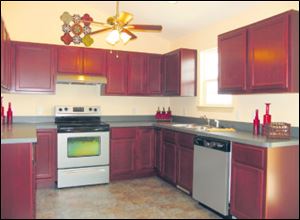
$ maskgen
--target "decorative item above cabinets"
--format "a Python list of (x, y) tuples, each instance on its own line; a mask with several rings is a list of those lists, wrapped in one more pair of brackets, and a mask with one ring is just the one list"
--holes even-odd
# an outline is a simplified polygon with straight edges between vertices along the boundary
[(218, 36), (219, 64), (219, 93), (226, 94), (237, 94), (268, 93), (299, 92), (299, 11), (291, 10), (286, 12), (244, 27), (222, 34)]

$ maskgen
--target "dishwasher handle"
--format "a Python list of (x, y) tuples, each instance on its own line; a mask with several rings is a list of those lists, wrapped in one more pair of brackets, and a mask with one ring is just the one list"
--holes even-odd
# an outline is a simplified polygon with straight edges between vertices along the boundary
[(200, 136), (196, 136), (194, 140), (194, 144), (195, 146), (199, 146), (205, 148), (207, 148), (220, 151), (226, 152), (230, 152), (231, 150), (230, 141), (219, 139), (207, 137)]

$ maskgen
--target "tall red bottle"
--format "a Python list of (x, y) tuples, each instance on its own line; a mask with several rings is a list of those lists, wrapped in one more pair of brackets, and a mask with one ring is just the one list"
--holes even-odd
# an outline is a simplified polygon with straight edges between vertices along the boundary
[(7, 112), (7, 124), (12, 124), (13, 113), (11, 108), (11, 104), (9, 101), (9, 104)]
[(263, 125), (270, 124), (271, 122), (271, 115), (269, 113), (270, 103), (265, 103), (266, 105), (266, 112), (263, 118)]
[(258, 109), (256, 109), (256, 112), (255, 117), (253, 121), (253, 135), (259, 135), (260, 133), (260, 122), (258, 114)]

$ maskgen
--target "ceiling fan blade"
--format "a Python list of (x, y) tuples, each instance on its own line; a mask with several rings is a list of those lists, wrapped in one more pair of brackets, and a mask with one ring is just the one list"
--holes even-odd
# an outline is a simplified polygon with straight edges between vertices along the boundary
[(162, 26), (160, 25), (148, 25), (136, 24), (133, 24), (126, 26), (127, 29), (137, 31), (160, 31), (162, 30)]
[(130, 13), (123, 11), (122, 11), (117, 19), (117, 20), (121, 25), (125, 25), (129, 23), (133, 18), (133, 15)]
[(130, 40), (136, 39), (137, 37), (137, 36), (133, 34), (133, 33), (128, 30), (124, 28), (122, 31), (123, 32), (124, 32), (130, 36), (131, 36), (131, 39)]
[(89, 35), (93, 35), (99, 33), (107, 31), (111, 29), (111, 27), (107, 27), (109, 28), (105, 28), (95, 31), (94, 31), (90, 33), (89, 34)]

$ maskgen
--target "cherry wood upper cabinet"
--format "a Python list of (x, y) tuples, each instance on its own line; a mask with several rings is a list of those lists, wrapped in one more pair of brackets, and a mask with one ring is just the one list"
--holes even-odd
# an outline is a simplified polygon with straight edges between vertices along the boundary
[(61, 46), (57, 48), (57, 70), (58, 74), (81, 74), (83, 73), (82, 62), (82, 55), (83, 57), (82, 51), (83, 53), (82, 48), (77, 47), (73, 47)]
[(247, 63), (247, 29), (240, 29), (242, 30), (235, 31), (218, 36), (218, 43), (219, 65), (219, 76), (218, 80), (219, 88), (219, 93), (227, 93), (225, 92), (233, 93), (237, 93), (246, 92)]
[(97, 75), (106, 75), (106, 50), (102, 49), (82, 48), (78, 47), (64, 46), (60, 46), (57, 50), (58, 55), (57, 68), (57, 72), (60, 74), (76, 74)]
[(145, 71), (146, 77), (146, 93), (149, 95), (154, 95), (152, 96), (158, 95), (162, 95), (162, 66), (163, 64), (162, 59), (162, 55), (156, 54), (147, 54), (146, 57), (146, 73)]
[(9, 90), (11, 86), (11, 82), (10, 63), (10, 39), (4, 23), (1, 16), (1, 88), (6, 89), (4, 90)]
[(108, 80), (105, 90), (105, 94), (110, 95), (126, 95), (127, 93), (127, 74), (128, 56), (128, 52), (116, 51), (107, 51), (107, 82)]
[(183, 49), (183, 48), (171, 52), (164, 55), (164, 94), (168, 96), (196, 96), (197, 70), (197, 51), (192, 49)]
[(299, 92), (299, 11), (290, 10), (286, 12), (261, 21), (250, 25), (240, 29), (223, 34), (218, 36), (219, 58), (219, 93), (238, 93), (242, 94), (251, 93), (268, 93), (291, 92)]
[(145, 92), (145, 66), (146, 58), (145, 54), (141, 53), (137, 53), (132, 52), (128, 53), (128, 89), (127, 94), (130, 95), (143, 95)]
[(54, 47), (50, 45), (42, 44), (14, 42), (13, 45), (12, 58), (11, 60), (12, 74), (14, 77), (14, 81), (13, 85), (16, 92), (28, 92), (51, 93), (55, 93), (55, 80), (56, 76), (55, 71), (55, 51)]
[[(292, 82), (295, 80), (299, 83), (299, 72), (297, 72), (297, 78), (295, 79), (292, 74), (291, 66), (295, 57), (291, 55), (292, 50), (296, 50), (295, 45), (299, 49), (299, 43), (296, 44), (292, 40), (292, 32), (294, 27), (289, 24), (292, 19), (296, 19), (296, 13), (285, 13), (285, 14), (271, 18), (249, 27), (249, 90), (253, 92), (260, 91), (272, 91), (277, 92), (292, 91), (296, 89), (296, 82)], [(298, 60), (299, 55), (297, 55), (297, 60), (293, 62), (300, 62)], [(299, 42), (299, 38), (296, 40)], [(299, 23), (299, 16), (298, 18), (297, 17)]]

